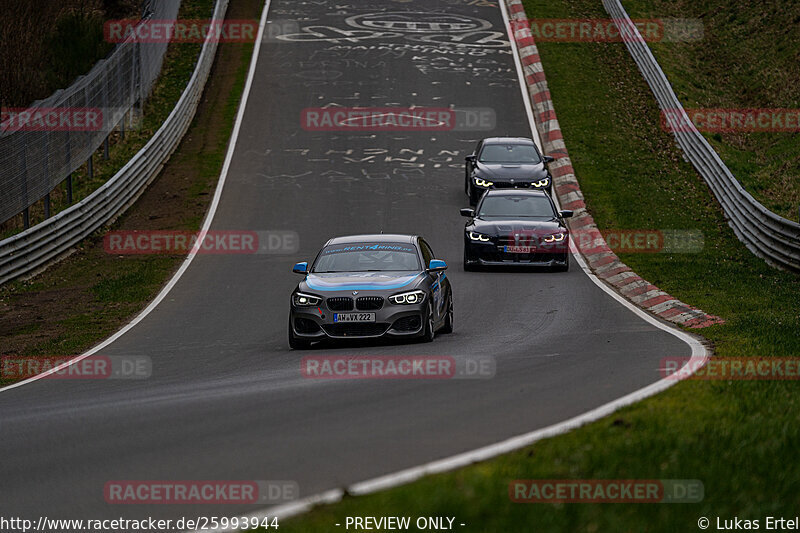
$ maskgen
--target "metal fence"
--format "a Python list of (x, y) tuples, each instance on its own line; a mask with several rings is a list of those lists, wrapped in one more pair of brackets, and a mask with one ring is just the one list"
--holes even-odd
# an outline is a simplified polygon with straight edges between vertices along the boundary
[[(130, 36), (128, 40), (119, 44), (107, 58), (96, 63), (88, 74), (77, 79), (71, 86), (35, 103), (26, 109), (13, 113), (19, 119), (11, 121), (8, 112), (0, 128), (0, 222), (5, 221), (42, 199), (73, 172), (86, 163), (106, 139), (110, 132), (121, 125), (127, 111), (147, 96), (160, 72), (167, 43), (140, 43)], [(145, 5), (144, 20), (161, 20), (176, 19), (181, 0), (153, 0)], [(30, 127), (35, 121), (26, 120), (23, 125), (18, 117), (36, 117), (52, 113), (60, 122), (54, 126)], [(94, 113), (89, 124), (77, 124), (83, 121), (86, 112)]]
[(755, 254), (761, 257), (774, 266), (800, 272), (800, 224), (784, 218), (770, 211), (745, 190), (706, 140), (689, 119), (665, 75), (636, 27), (621, 4), (620, 0), (603, 0), (604, 7), (615, 21), (630, 53), (653, 92), (660, 108), (675, 116), (679, 123), (687, 126), (674, 129), (674, 136), (687, 157), (707, 183), (721, 205), (728, 221), (738, 238)]
[[(152, 180), (156, 177), (171, 154), (178, 145), (193, 119), (216, 54), (217, 40), (209, 37), (204, 43), (193, 74), (187, 86), (168, 118), (150, 140), (118, 173), (87, 197), (69, 208), (19, 234), (0, 242), (0, 284), (20, 276), (34, 273), (52, 261), (66, 254), (73, 246), (105, 224), (111, 221), (133, 203)], [(229, 0), (217, 0), (213, 16), (214, 20), (223, 20)]]

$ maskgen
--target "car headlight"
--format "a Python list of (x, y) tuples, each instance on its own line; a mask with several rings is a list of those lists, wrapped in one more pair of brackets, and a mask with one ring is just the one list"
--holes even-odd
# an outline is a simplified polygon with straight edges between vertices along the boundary
[(292, 299), (293, 304), (298, 307), (314, 307), (320, 305), (322, 301), (321, 297), (316, 296), (298, 292), (293, 294)]
[(544, 240), (545, 243), (551, 243), (560, 242), (564, 241), (567, 235), (566, 233), (555, 233), (557, 234), (552, 234), (545, 237)]
[(550, 179), (551, 178), (547, 177), (540, 180), (532, 182), (532, 186), (534, 187), (541, 188), (547, 187), (550, 183)]
[(490, 187), (494, 184), (493, 183), (492, 181), (485, 180), (479, 177), (473, 177), (475, 185), (486, 188)]
[(485, 242), (489, 242), (490, 241), (490, 237), (486, 235), (479, 233), (471, 231), (468, 232), (468, 233), (470, 240), (475, 241)]
[(407, 304), (416, 304), (422, 302), (425, 298), (425, 292), (420, 290), (411, 291), (397, 294), (389, 297), (389, 301), (394, 304), (400, 305)]

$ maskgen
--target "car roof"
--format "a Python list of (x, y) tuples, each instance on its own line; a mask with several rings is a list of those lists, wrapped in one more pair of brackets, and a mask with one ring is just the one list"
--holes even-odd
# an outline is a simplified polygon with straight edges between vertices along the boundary
[(399, 234), (362, 234), (360, 235), (341, 236), (330, 239), (326, 244), (326, 245), (349, 243), (372, 242), (393, 242), (414, 243), (418, 236)]
[(514, 188), (507, 189), (490, 189), (484, 193), (484, 196), (503, 196), (507, 195), (512, 196), (526, 195), (533, 196), (547, 196), (547, 194), (542, 190), (518, 189)]
[(532, 140), (533, 139), (521, 137), (491, 137), (483, 140), (484, 144), (534, 144)]

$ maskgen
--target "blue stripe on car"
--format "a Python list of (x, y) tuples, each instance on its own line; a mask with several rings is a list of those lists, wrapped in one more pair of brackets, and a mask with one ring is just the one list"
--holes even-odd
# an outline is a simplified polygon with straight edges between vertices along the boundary
[(416, 275), (404, 278), (400, 278), (401, 281), (397, 284), (392, 285), (377, 283), (366, 283), (361, 282), (357, 285), (345, 284), (347, 283), (338, 284), (324, 285), (315, 283), (311, 278), (307, 278), (306, 282), (311, 289), (323, 291), (359, 290), (370, 290), (393, 289), (401, 288), (410, 284), (418, 278), (421, 274)]

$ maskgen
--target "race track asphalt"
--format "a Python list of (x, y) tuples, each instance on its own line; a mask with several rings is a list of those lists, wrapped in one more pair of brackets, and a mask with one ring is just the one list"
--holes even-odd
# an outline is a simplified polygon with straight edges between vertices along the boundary
[[(273, 1), (239, 137), (212, 230), (295, 231), (300, 248), (293, 254), (198, 255), (168, 296), (144, 320), (101, 352), (106, 355), (148, 356), (153, 362), (150, 380), (40, 380), (0, 394), (0, 515), (61, 518), (220, 516), (256, 511), (254, 505), (109, 505), (104, 499), (104, 486), (110, 480), (293, 480), (306, 496), (473, 449), (572, 417), (657, 381), (661, 358), (690, 355), (690, 346), (639, 318), (596, 286), (574, 263), (570, 272), (464, 272), (461, 266), (464, 195), (463, 158), (482, 136), (531, 135), (513, 59), (500, 12), (494, 2), (358, 0)], [(331, 345), (301, 353), (287, 349), (286, 329), (289, 294), (299, 279), (290, 269), (295, 261), (310, 260), (330, 236), (380, 231), (425, 235), (437, 256), (447, 261), (455, 300), (455, 332), (429, 343)], [(307, 355), (447, 355), (459, 359), (494, 356), (497, 372), (492, 379), (414, 380), (309, 380), (300, 375), (300, 358)], [(304, 108), (340, 107), (482, 108), (496, 121), (494, 128), (461, 127), (446, 131), (311, 131), (300, 124)]]

